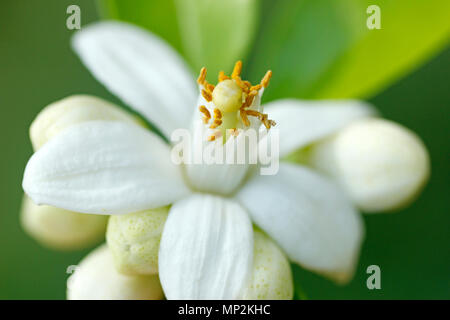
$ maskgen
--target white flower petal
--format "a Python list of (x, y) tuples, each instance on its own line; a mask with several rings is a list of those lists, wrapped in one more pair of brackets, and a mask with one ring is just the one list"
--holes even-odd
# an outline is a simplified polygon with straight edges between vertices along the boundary
[(374, 114), (374, 110), (366, 103), (362, 101), (352, 100), (336, 100), (306, 101), (289, 99), (279, 100), (264, 105), (266, 114), (267, 112), (270, 119), (276, 120), (276, 127), (280, 132), (280, 156), (284, 156), (300, 148), (331, 134), (354, 120)]
[(279, 173), (274, 176), (255, 176), (238, 192), (237, 197), (248, 210), (254, 222), (268, 233), (281, 247), (287, 254), (290, 259), (307, 268), (332, 277), (339, 281), (348, 280), (352, 275), (356, 264), (363, 235), (363, 226), (359, 215), (339, 189), (323, 177), (306, 168), (281, 162)]
[(370, 119), (355, 122), (340, 131), (336, 134), (314, 145), (309, 154), (311, 164), (320, 170), (334, 178), (340, 184), (357, 206), (367, 212), (377, 212), (391, 210), (408, 205), (419, 195), (429, 176), (430, 170), (429, 156), (425, 146), (418, 136), (408, 129), (396, 123), (381, 119)]
[(154, 123), (168, 138), (174, 129), (188, 127), (190, 117), (192, 113), (196, 97), (196, 89), (193, 78), (179, 55), (167, 44), (163, 40), (148, 32), (130, 24), (115, 22), (104, 22), (85, 27), (73, 37), (73, 47), (88, 68), (108, 89), (119, 97), (130, 106), (141, 113)]
[(188, 190), (183, 183), (181, 172), (170, 160), (170, 149), (159, 137), (144, 129), (124, 122), (104, 121), (91, 121), (72, 126), (55, 137), (35, 153), (30, 159), (24, 172), (23, 188), (36, 204), (47, 204), (73, 211), (86, 213), (109, 214), (127, 213), (164, 206), (187, 194)]
[(163, 292), (157, 275), (143, 276), (129, 276), (118, 273), (114, 266), (112, 256), (106, 245), (102, 245), (84, 258), (78, 266), (69, 266), (66, 272), (75, 272), (67, 279), (67, 300), (158, 300), (163, 298)]
[(252, 268), (253, 256), (253, 235), (252, 226), (247, 214), (237, 203), (220, 197), (197, 194), (173, 204), (162, 235), (159, 254), (159, 270), (161, 282), (167, 299), (236, 299), (249, 280)]
[[(207, 192), (211, 192), (226, 195), (231, 194), (240, 185), (247, 173), (249, 168), (247, 152), (245, 149), (246, 140), (244, 134), (234, 137), (230, 137), (224, 145), (222, 141), (220, 137), (214, 141), (208, 141), (208, 136), (213, 133), (212, 130), (204, 126), (202, 120), (198, 119), (192, 134), (191, 148), (189, 156), (190, 161), (186, 166), (186, 175), (189, 180), (191, 186), (197, 190)], [(227, 154), (233, 152), (236, 156), (242, 145), (244, 149), (243, 153), (245, 162), (237, 163), (237, 160), (227, 163)], [(216, 159), (216, 151), (219, 156)]]

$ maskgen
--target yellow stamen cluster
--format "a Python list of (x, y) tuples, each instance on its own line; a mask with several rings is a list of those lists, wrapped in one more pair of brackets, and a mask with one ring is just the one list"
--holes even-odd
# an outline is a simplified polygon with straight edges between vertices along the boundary
[[(203, 86), (201, 93), (207, 102), (213, 101), (216, 107), (214, 110), (214, 119), (209, 128), (215, 129), (222, 125), (222, 121), (223, 113), (238, 111), (243, 124), (248, 127), (250, 124), (249, 116), (258, 118), (264, 125), (268, 129), (277, 124), (272, 120), (268, 119), (268, 115), (257, 111), (249, 109), (253, 103), (255, 98), (258, 94), (259, 90), (268, 86), (272, 73), (269, 69), (258, 85), (252, 85), (249, 81), (241, 80), (242, 65), (242, 61), (237, 61), (230, 77), (226, 75), (223, 71), (219, 72), (217, 86), (210, 84), (206, 81), (207, 69), (203, 67), (197, 80), (198, 83)], [(203, 104), (199, 109), (203, 115), (203, 119), (205, 124), (209, 123), (211, 119), (211, 114)], [(214, 135), (207, 140), (213, 141), (217, 136)], [(236, 135), (237, 129), (231, 129), (235, 131), (231, 134)]]

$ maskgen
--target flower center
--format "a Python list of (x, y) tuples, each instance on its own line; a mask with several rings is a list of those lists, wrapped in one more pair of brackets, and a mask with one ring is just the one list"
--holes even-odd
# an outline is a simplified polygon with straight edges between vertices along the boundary
[(236, 82), (230, 79), (226, 79), (216, 85), (212, 93), (212, 100), (215, 106), (222, 112), (230, 112), (237, 111), (241, 107), (242, 101), (242, 89), (238, 86)]
[(201, 69), (197, 82), (202, 86), (201, 93), (207, 102), (213, 105), (209, 110), (205, 105), (200, 105), (199, 110), (203, 116), (203, 120), (205, 124), (209, 124), (210, 129), (218, 129), (217, 134), (211, 136), (208, 140), (215, 140), (216, 136), (225, 135), (226, 130), (230, 130), (233, 135), (239, 134), (236, 128), (240, 122), (245, 127), (249, 127), (251, 123), (248, 117), (256, 117), (268, 130), (277, 123), (272, 120), (268, 119), (268, 115), (261, 112), (255, 109), (253, 104), (261, 89), (265, 88), (268, 86), (272, 73), (269, 69), (258, 85), (252, 85), (249, 81), (241, 80), (242, 62), (237, 60), (230, 78), (223, 71), (219, 72), (218, 79), (218, 84), (215, 86), (206, 81), (206, 68)]

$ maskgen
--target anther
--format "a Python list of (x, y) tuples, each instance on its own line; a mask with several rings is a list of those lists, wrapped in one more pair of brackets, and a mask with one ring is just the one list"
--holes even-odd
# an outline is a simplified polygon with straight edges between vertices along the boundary
[(205, 81), (205, 84), (204, 85), (206, 90), (210, 93), (212, 93), (215, 87), (214, 85), (210, 84)]
[(202, 96), (206, 99), (205, 100), (209, 102), (212, 101), (212, 97), (211, 93), (203, 89), (202, 88), (201, 94), (202, 92)]
[(205, 81), (207, 72), (207, 70), (204, 66), (202, 69), (201, 67), (199, 78), (198, 76), (197, 82), (198, 84), (202, 84), (203, 85)]
[(236, 79), (235, 78), (240, 76), (242, 69), (242, 60), (241, 62), (240, 60), (236, 62), (231, 76), (232, 79)]
[(223, 71), (220, 71), (219, 73), (218, 80), (219, 82), (230, 79)]
[(242, 91), (246, 91), (247, 88), (242, 80), (239, 76), (235, 77), (233, 79), (236, 83), (241, 89)]
[(203, 120), (203, 121), (206, 125), (209, 121), (211, 117), (211, 115), (208, 109), (203, 105), (202, 104), (199, 108), (199, 111), (204, 115)]
[(214, 118), (216, 119), (220, 119), (222, 118), (222, 114), (220, 110), (216, 108), (215, 110), (214, 108)]
[(270, 70), (268, 71), (267, 71), (260, 83), (264, 88), (268, 88), (267, 87), (269, 84), (270, 79), (272, 75), (272, 71)]
[(267, 130), (269, 130), (271, 127), (276, 125), (276, 122), (272, 120), (268, 119), (268, 115), (267, 114), (263, 114), (263, 117), (261, 121), (262, 121)]
[(210, 129), (214, 129), (221, 125), (222, 124), (222, 120), (220, 119), (215, 119), (212, 124), (211, 123)]
[(211, 115), (208, 109), (203, 105), (202, 104), (199, 108), (199, 111), (205, 115), (205, 117), (210, 118), (211, 118)]
[(209, 136), (207, 139), (209, 141), (213, 141), (222, 136), (222, 135), (221, 131), (217, 130), (219, 131), (215, 131), (213, 135)]

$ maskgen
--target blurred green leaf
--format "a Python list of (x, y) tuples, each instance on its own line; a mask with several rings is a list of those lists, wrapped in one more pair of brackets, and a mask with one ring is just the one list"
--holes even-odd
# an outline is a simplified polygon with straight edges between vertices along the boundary
[(114, 19), (134, 23), (149, 30), (163, 38), (181, 53), (183, 52), (179, 30), (179, 26), (177, 21), (174, 0), (124, 0), (98, 0), (98, 4), (99, 10), (103, 18)]
[[(309, 300), (308, 297), (303, 288), (299, 283), (298, 279), (294, 276), (294, 295), (293, 300)], [(297, 265), (291, 264), (291, 268), (292, 268), (294, 275), (295, 273), (295, 269), (297, 268), (301, 268)]]
[[(264, 5), (264, 13), (257, 43), (251, 55), (251, 64), (248, 69), (251, 80), (258, 80), (269, 67), (275, 72), (266, 98), (273, 99), (283, 97), (318, 98), (332, 98), (365, 97), (372, 96), (417, 66), (447, 44), (450, 33), (450, 20), (448, 16), (450, 9), (450, 0), (363, 0), (359, 1), (349, 0), (334, 1), (322, 0), (280, 0), (275, 2), (268, 0)], [(368, 30), (366, 21), (370, 14), (366, 13), (368, 5), (378, 5), (381, 10), (381, 29)]]
[(100, 12), (104, 18), (115, 19), (129, 22), (142, 26), (163, 38), (184, 55), (195, 73), (205, 65), (208, 69), (208, 78), (215, 81), (218, 71), (223, 70), (230, 71), (237, 60), (245, 58), (253, 41), (257, 25), (259, 0), (229, 0), (225, 1), (207, 0), (120, 0), (98, 0)]
[(197, 71), (204, 66), (208, 68), (208, 78), (216, 80), (217, 74), (220, 70), (230, 72), (235, 62), (240, 59), (244, 59), (252, 42), (255, 32), (258, 15), (258, 0), (229, 0), (225, 1), (209, 0), (175, 0), (180, 26), (180, 30), (186, 55), (193, 68)]

